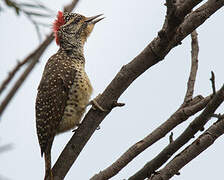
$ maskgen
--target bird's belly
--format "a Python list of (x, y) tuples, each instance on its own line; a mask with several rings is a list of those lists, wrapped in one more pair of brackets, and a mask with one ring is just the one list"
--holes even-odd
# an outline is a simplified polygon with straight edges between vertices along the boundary
[(69, 92), (69, 96), (67, 102), (67, 104), (64, 111), (64, 116), (63, 114), (62, 120), (59, 125), (58, 132), (59, 133), (64, 132), (68, 130), (73, 129), (74, 127), (79, 125), (82, 117), (86, 109), (86, 107), (89, 102), (90, 97), (92, 93), (92, 87), (88, 78), (85, 73), (82, 76), (82, 78), (78, 79), (72, 86)]

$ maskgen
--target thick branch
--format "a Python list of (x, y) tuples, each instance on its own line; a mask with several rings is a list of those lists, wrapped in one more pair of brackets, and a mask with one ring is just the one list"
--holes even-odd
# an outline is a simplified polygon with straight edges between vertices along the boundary
[(204, 0), (193, 0), (195, 1), (189, 0), (176, 0), (175, 6), (176, 4), (177, 8), (176, 14), (177, 18), (179, 16), (183, 16), (183, 14), (187, 14), (190, 13), (193, 8), (197, 5), (203, 1)]
[(194, 11), (188, 15), (186, 17), (183, 23), (179, 26), (175, 35), (171, 42), (169, 44), (166, 50), (169, 51), (165, 53), (167, 53), (176, 45), (180, 44), (180, 41), (184, 39), (185, 37), (202, 24), (213, 14), (224, 5), (224, 1), (222, 0), (217, 0), (219, 1), (213, 0), (208, 0), (208, 1)]
[(191, 69), (189, 79), (188, 78), (187, 90), (184, 101), (185, 103), (190, 101), (192, 99), (193, 95), (195, 82), (198, 66), (198, 54), (199, 50), (197, 34), (197, 33), (195, 29), (191, 34), (192, 41), (191, 44), (192, 51), (191, 52)]
[(163, 36), (165, 37), (164, 41), (165, 40), (169, 41), (173, 36), (176, 32), (176, 30), (183, 21), (186, 15), (198, 4), (203, 0), (193, 0), (195, 1), (187, 0), (184, 1), (180, 0), (166, 0), (166, 4), (167, 8), (166, 16), (162, 30), (159, 32), (159, 36)]
[[(208, 0), (199, 11), (192, 12), (186, 19), (180, 29), (174, 34), (174, 38), (170, 41), (164, 41), (163, 37), (158, 37), (153, 40), (135, 59), (128, 64), (122, 67), (120, 71), (108, 86), (102, 94), (98, 99), (98, 103), (105, 109), (111, 109), (113, 103), (116, 102), (121, 95), (129, 86), (134, 80), (149, 68), (157, 63), (164, 58), (167, 53), (189, 34), (196, 28), (202, 24), (205, 20), (223, 6), (224, 0), (215, 1), (213, 0)], [(86, 115), (82, 123), (79, 127), (62, 152), (58, 159), (53, 168), (54, 180), (62, 180), (65, 176), (77, 158), (83, 148), (93, 133), (103, 120), (110, 111), (105, 112), (101, 112), (97, 110), (93, 110), (92, 107)]]
[(223, 86), (207, 105), (206, 107), (200, 115), (193, 121), (190, 124), (186, 129), (176, 140), (171, 143), (165, 148), (153, 159), (149, 162), (140, 170), (134, 175), (128, 179), (131, 180), (142, 180), (146, 178), (151, 176), (155, 171), (157, 169), (163, 165), (173, 154), (191, 139), (199, 130), (203, 129), (203, 127), (208, 121), (214, 113), (215, 111), (221, 104), (224, 100), (224, 86)]
[(169, 179), (177, 173), (179, 172), (179, 170), (187, 164), (205, 150), (214, 143), (215, 140), (219, 137), (224, 134), (224, 118), (220, 119), (209, 128), (198, 138), (190, 145), (186, 148), (172, 160), (161, 170), (149, 179), (152, 180), (167, 180)]
[[(5, 98), (0, 105), (0, 117), (12, 98), (25, 80), (33, 69), (39, 60), (43, 53), (51, 42), (52, 42), (54, 38), (52, 32), (40, 45), (40, 46), (36, 48), (33, 52), (22, 61), (23, 64), (23, 62), (25, 63), (29, 61), (30, 63), (18, 79)], [(65, 6), (65, 9), (69, 12), (71, 12), (74, 8), (78, 2), (78, 0), (73, 0), (69, 5)], [(3, 83), (2, 90), (4, 89), (6, 85), (10, 82), (13, 77), (14, 76), (10, 77), (10, 75)], [(13, 71), (13, 73), (17, 73), (15, 72), (18, 71), (19, 67), (18, 68), (16, 67)]]

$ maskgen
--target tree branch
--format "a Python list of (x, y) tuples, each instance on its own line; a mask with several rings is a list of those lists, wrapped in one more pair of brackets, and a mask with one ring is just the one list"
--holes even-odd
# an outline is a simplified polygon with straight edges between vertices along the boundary
[[(5, 0), (6, 5), (10, 8), (14, 8), (16, 12), (17, 15), (19, 15), (22, 13), (24, 13), (34, 26), (35, 28), (39, 39), (41, 39), (41, 34), (39, 30), (39, 25), (43, 25), (43, 23), (40, 23), (35, 20), (35, 18), (41, 18), (39, 17), (45, 18), (50, 17), (53, 12), (53, 11), (46, 7), (42, 4), (39, 2), (33, 1), (35, 2), (27, 3), (20, 3), (16, 1), (9, 0)], [(0, 95), (13, 78), (20, 68), (28, 62), (34, 54), (35, 53), (32, 53), (22, 61), (18, 61), (16, 66), (13, 69), (8, 75), (6, 79), (4, 80), (0, 86)], [(37, 13), (32, 12), (32, 10), (34, 10), (37, 9), (41, 11)]]
[(18, 71), (23, 65), (27, 63), (30, 58), (31, 55), (29, 56), (22, 61), (20, 61), (22, 62), (18, 61), (16, 66), (15, 66), (11, 72), (9, 72), (8, 76), (2, 83), (0, 87), (0, 95), (7, 86), (13, 78)]
[(161, 170), (154, 175), (148, 180), (167, 180), (169, 179), (176, 174), (179, 170), (196, 157), (214, 143), (215, 140), (219, 137), (224, 134), (224, 119), (223, 117), (217, 121), (209, 128), (198, 138), (190, 145), (186, 148), (179, 154), (173, 159)]
[(211, 76), (210, 80), (212, 85), (213, 95), (217, 94), (216, 93), (215, 80), (215, 75), (213, 71), (211, 71)]
[[(14, 85), (6, 96), (3, 100), (0, 105), (0, 117), (12, 98), (25, 80), (33, 69), (39, 60), (43, 53), (51, 42), (53, 41), (54, 37), (53, 38), (53, 33), (50, 33), (40, 46), (36, 48), (33, 52), (22, 61), (22, 63), (26, 63), (29, 61), (30, 63), (18, 79)], [(19, 67), (15, 67), (13, 71), (11, 72), (15, 73), (10, 77), (10, 76), (6, 79), (1, 87), (2, 88), (4, 89), (9, 82), (13, 77), (16, 72), (19, 69), (20, 65)], [(74, 8), (78, 2), (78, 0), (73, 0), (69, 5), (65, 6), (65, 9), (69, 12), (71, 12)]]
[(5, 144), (7, 145), (0, 146), (0, 154), (10, 150), (14, 147), (13, 146), (12, 144)]
[(48, 46), (52, 41), (54, 37), (53, 38), (53, 33), (51, 33), (39, 47), (25, 59), (28, 59), (26, 60), (31, 62), (30, 63), (18, 79), (15, 83), (14, 85), (4, 99), (1, 103), (0, 106), (0, 116), (1, 116), (3, 112), (12, 98), (20, 87), (25, 80), (28, 76), (29, 74), (33, 69), (36, 64), (39, 60), (41, 56)]
[[(161, 125), (152, 132), (147, 136), (135, 144), (133, 145), (120, 157), (110, 166), (107, 168), (101, 171), (97, 174), (92, 177), (91, 180), (95, 180), (108, 179), (116, 174), (130, 162), (138, 155), (142, 152), (147, 148), (162, 138), (175, 127), (183, 122), (188, 119), (188, 118), (201, 110), (207, 105), (211, 98), (211, 96), (202, 99), (198, 102), (198, 98), (193, 99), (192, 103), (194, 105), (185, 107), (179, 109), (168, 119)], [(195, 101), (197, 102), (195, 105), (193, 102)]]
[(111, 112), (112, 104), (117, 101), (120, 96), (129, 86), (134, 80), (149, 68), (157, 63), (164, 58), (169, 51), (174, 47), (180, 43), (183, 39), (195, 29), (199, 26), (214, 13), (223, 6), (224, 0), (215, 1), (213, 0), (208, 0), (205, 4), (189, 15), (175, 33), (171, 32), (172, 36), (170, 41), (167, 41), (166, 36), (170, 37), (169, 35), (157, 37), (135, 58), (128, 64), (122, 67), (122, 68), (98, 99), (98, 104), (105, 109), (109, 110), (106, 112), (102, 112), (91, 108), (85, 117), (81, 124), (64, 149), (55, 164), (53, 170), (54, 180), (60, 180), (64, 179), (64, 178), (74, 162), (89, 139), (94, 132), (106, 116)]
[(190, 74), (187, 85), (187, 91), (185, 96), (184, 103), (186, 103), (190, 101), (192, 99), (193, 95), (195, 82), (198, 66), (198, 56), (199, 50), (197, 34), (196, 30), (194, 30), (191, 34), (191, 40), (192, 38), (191, 47), (192, 48), (191, 55), (191, 69)]
[[(213, 14), (224, 5), (224, 1), (222, 0), (217, 0), (219, 1), (213, 0), (208, 0), (208, 1), (194, 11), (188, 14), (182, 24), (178, 27), (177, 31), (172, 39), (173, 40), (169, 43), (167, 48), (165, 52), (163, 53), (168, 53), (173, 47), (181, 43), (179, 42), (182, 40), (194, 30), (202, 24)], [(181, 8), (180, 8), (180, 9), (184, 10)], [(192, 21), (193, 19), (193, 23)]]
[(221, 104), (224, 100), (224, 84), (223, 86), (207, 105), (206, 107), (200, 115), (194, 119), (182, 134), (174, 141), (168, 145), (153, 159), (147, 163), (144, 167), (128, 179), (131, 180), (143, 180), (146, 178), (151, 176), (155, 171), (157, 169), (163, 165), (171, 156), (185, 144), (192, 138), (194, 138), (194, 136), (199, 130), (203, 129), (203, 127), (208, 121), (214, 113), (215, 111)]
[(76, 6), (79, 1), (80, 0), (72, 0), (72, 2), (64, 7), (64, 12), (72, 12), (73, 10)]

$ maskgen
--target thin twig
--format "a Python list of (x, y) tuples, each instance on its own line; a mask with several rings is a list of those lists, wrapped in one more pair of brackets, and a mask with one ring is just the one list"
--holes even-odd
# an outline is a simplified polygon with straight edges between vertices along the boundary
[(13, 78), (18, 71), (23, 65), (27, 63), (30, 57), (30, 56), (24, 59), (24, 60), (20, 62), (19, 60), (17, 63), (17, 64), (11, 72), (9, 72), (8, 77), (4, 80), (0, 86), (0, 94), (2, 93), (5, 88), (6, 88), (9, 83)]
[[(27, 17), (33, 24), (36, 30), (38, 37), (38, 38), (41, 42), (41, 35), (39, 27), (39, 23), (41, 25), (43, 24), (38, 22), (32, 17), (50, 17), (50, 15), (44, 14), (33, 13), (26, 10), (27, 6), (29, 8), (35, 8), (40, 9), (52, 14), (54, 12), (39, 2), (29, 3), (20, 3), (13, 1), (7, 1), (9, 2), (11, 7), (18, 9), (18, 13), (20, 12), (24, 13)], [(19, 60), (17, 64), (9, 74), (5, 80), (4, 79), (2, 83), (0, 86), (0, 95), (3, 91), (11, 81), (20, 68), (30, 60), (33, 54), (32, 52), (32, 54), (20, 62)]]
[[(20, 15), (18, 14), (23, 13), (34, 26), (39, 40), (41, 43), (41, 35), (39, 25), (35, 19), (35, 17), (47, 18), (51, 17), (54, 13), (52, 10), (44, 6), (41, 2), (35, 1), (32, 3), (27, 2), (25, 3), (20, 3), (16, 1), (12, 0), (5, 0), (6, 5), (10, 7), (15, 9), (17, 15)], [(44, 11), (39, 13), (33, 12), (34, 9)], [(29, 8), (28, 10), (26, 9)]]
[(18, 61), (17, 64), (11, 72), (10, 71), (8, 77), (4, 80), (0, 87), (0, 95), (7, 86), (13, 78), (20, 68), (24, 65), (36, 54), (38, 50), (41, 45), (39, 47), (29, 55), (23, 60), (22, 61)]
[(197, 73), (198, 67), (198, 58), (199, 48), (197, 34), (196, 30), (194, 30), (191, 34), (191, 40), (192, 38), (191, 46), (192, 50), (191, 51), (191, 69), (187, 85), (187, 91), (184, 99), (184, 103), (186, 103), (190, 101), (192, 99), (194, 90), (195, 81)]
[(154, 158), (152, 160), (145, 164), (146, 165), (131, 177), (130, 176), (129, 180), (142, 180), (148, 177), (149, 177), (160, 167), (178, 150), (192, 138), (193, 138), (196, 133), (200, 130), (201, 130), (211, 117), (219, 106), (221, 105), (224, 100), (224, 84), (223, 86), (207, 105), (200, 115), (194, 119), (181, 135), (174, 141), (171, 143), (165, 148)]
[(10, 150), (14, 147), (13, 146), (12, 144), (5, 144), (7, 145), (0, 146), (0, 154)]
[(224, 117), (224, 113), (223, 115), (221, 114), (212, 114), (211, 118), (212, 117), (217, 118), (219, 119)]
[(37, 23), (32, 17), (30, 14), (24, 12), (27, 17), (34, 26), (36, 31), (39, 42), (43, 41), (42, 40), (42, 38), (41, 34), (40, 29)]
[(169, 143), (172, 143), (173, 141), (173, 133), (172, 131), (169, 137)]
[(69, 4), (65, 6), (64, 7), (64, 12), (72, 12), (73, 10), (77, 5), (79, 1), (80, 0), (71, 0), (73, 1)]
[(183, 107), (179, 109), (168, 119), (161, 125), (143, 139), (133, 145), (124, 153), (110, 166), (100, 172), (91, 178), (91, 180), (109, 179), (111, 177), (116, 174), (124, 167), (130, 162), (138, 155), (142, 152), (147, 148), (156, 142), (163, 137), (170, 131), (178, 125), (186, 120), (191, 116), (203, 109), (211, 99), (211, 96), (207, 96), (209, 97), (204, 98), (199, 102), (198, 103), (198, 98), (196, 98), (197, 104), (193, 104), (192, 106)]
[(212, 85), (213, 95), (217, 94), (216, 93), (215, 79), (215, 75), (213, 71), (211, 71), (211, 76), (210, 80)]
[(18, 79), (15, 83), (14, 85), (8, 93), (2, 102), (1, 101), (0, 108), (0, 116), (1, 116), (3, 112), (12, 98), (15, 94), (19, 88), (28, 76), (33, 69), (36, 64), (39, 60), (45, 50), (52, 41), (53, 39), (53, 33), (51, 33), (41, 45), (32, 53), (28, 57), (32, 58), (29, 60), (31, 61), (30, 63), (25, 70)]
[[(11, 6), (18, 9), (18, 11), (24, 13), (28, 18), (34, 25), (36, 29), (39, 40), (41, 40), (41, 32), (40, 34), (38, 23), (33, 19), (34, 13), (33, 14), (33, 15), (29, 12), (24, 9), (24, 7), (37, 8), (43, 9), (47, 11), (48, 12), (50, 12), (50, 9), (47, 8), (43, 5), (39, 3), (41, 2), (36, 2), (35, 4), (25, 3), (18, 3), (14, 1), (9, 1), (10, 4), (11, 2)], [(7, 86), (13, 78), (20, 68), (24, 65), (30, 60), (34, 53), (31, 53), (30, 55), (20, 62), (20, 60), (17, 64), (9, 74), (7, 78), (4, 80), (0, 86), (0, 95), (3, 91)], [(48, 15), (42, 16), (44, 15), (36, 13), (36, 16), (45, 17), (49, 16)]]
[(220, 119), (219, 119), (211, 126), (198, 138), (190, 145), (187, 147), (180, 153), (175, 157), (162, 169), (158, 172), (153, 175), (149, 180), (167, 180), (169, 179), (177, 173), (175, 172), (179, 172), (179, 170), (195, 158), (210, 146), (214, 143), (214, 141), (222, 135), (224, 134), (224, 118)]

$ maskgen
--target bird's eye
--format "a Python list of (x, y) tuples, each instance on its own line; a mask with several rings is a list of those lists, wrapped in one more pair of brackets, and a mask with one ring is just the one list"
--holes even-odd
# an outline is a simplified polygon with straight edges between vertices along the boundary
[(73, 20), (72, 24), (78, 24), (78, 23), (81, 19), (81, 17), (77, 17)]
[(72, 18), (70, 16), (66, 16), (65, 19), (66, 23), (67, 22)]
[(73, 18), (74, 18), (74, 14), (70, 13), (71, 14), (65, 14), (65, 17), (64, 18), (66, 22), (67, 22)]

